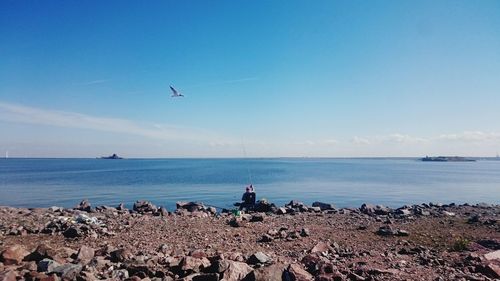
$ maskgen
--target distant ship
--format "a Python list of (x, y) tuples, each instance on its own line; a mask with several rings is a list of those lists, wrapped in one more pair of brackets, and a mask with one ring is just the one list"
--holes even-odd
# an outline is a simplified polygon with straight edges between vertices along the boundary
[(105, 156), (99, 158), (101, 159), (123, 159), (123, 158), (118, 156), (117, 154), (114, 154), (110, 156)]
[(475, 159), (471, 159), (463, 157), (455, 156), (443, 156), (431, 157), (425, 156), (427, 157), (421, 158), (421, 161), (432, 162), (472, 162), (476, 161)]

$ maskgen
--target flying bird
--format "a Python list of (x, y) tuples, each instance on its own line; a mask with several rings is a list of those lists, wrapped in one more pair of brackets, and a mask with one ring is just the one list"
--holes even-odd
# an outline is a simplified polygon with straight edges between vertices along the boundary
[(170, 87), (170, 88), (172, 92), (172, 93), (171, 97), (182, 97), (185, 95), (183, 95), (176, 90), (176, 89), (171, 86)]

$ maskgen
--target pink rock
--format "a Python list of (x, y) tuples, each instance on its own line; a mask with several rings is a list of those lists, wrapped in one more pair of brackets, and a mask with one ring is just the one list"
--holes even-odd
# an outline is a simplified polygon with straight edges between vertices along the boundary
[(494, 251), (486, 254), (484, 256), (486, 260), (493, 260), (500, 259), (500, 250), (496, 250), (498, 251)]
[(243, 279), (253, 271), (253, 269), (245, 263), (241, 262), (229, 261), (229, 265), (227, 269), (223, 272), (223, 277), (225, 281), (238, 281)]
[(19, 245), (15, 245), (8, 248), (1, 253), (0, 257), (0, 261), (1, 261), (6, 265), (20, 264), (22, 261), (29, 253), (23, 246)]
[(310, 273), (303, 269), (301, 265), (297, 264), (291, 264), (288, 268), (286, 273), (287, 273), (290, 280), (295, 281), (310, 281), (314, 279), (314, 278)]

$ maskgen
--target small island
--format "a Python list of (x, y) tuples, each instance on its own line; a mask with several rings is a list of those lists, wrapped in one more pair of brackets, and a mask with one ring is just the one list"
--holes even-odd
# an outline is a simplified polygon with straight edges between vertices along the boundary
[(111, 156), (105, 156), (99, 158), (101, 159), (122, 159), (124, 158), (120, 157), (116, 154), (112, 154)]
[(465, 158), (466, 157), (452, 156), (443, 156), (431, 157), (427, 156), (423, 158), (421, 158), (421, 161), (432, 162), (472, 162), (476, 161), (475, 159)]

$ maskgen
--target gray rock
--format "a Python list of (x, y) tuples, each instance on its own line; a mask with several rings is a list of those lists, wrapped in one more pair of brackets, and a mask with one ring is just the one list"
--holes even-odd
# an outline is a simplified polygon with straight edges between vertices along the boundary
[(261, 252), (254, 253), (256, 254), (251, 255), (247, 261), (248, 264), (254, 264), (252, 265), (259, 264), (265, 264), (270, 262), (271, 260), (271, 258), (265, 254)]
[(318, 207), (322, 210), (335, 210), (335, 206), (332, 204), (320, 202), (313, 202), (312, 207)]
[(37, 266), (37, 270), (40, 272), (53, 272), (55, 268), (59, 267), (61, 264), (51, 259), (45, 258), (38, 262)]
[(71, 280), (75, 280), (77, 275), (82, 271), (82, 265), (80, 264), (70, 264), (68, 263), (54, 268), (52, 272), (53, 272), (59, 275), (64, 279)]

